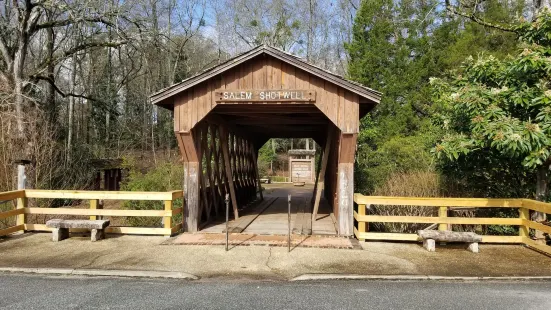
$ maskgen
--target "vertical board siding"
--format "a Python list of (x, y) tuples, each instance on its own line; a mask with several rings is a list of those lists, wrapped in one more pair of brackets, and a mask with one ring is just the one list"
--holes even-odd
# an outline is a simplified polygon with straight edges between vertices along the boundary
[[(269, 56), (260, 56), (226, 71), (218, 76), (197, 85), (186, 91), (176, 95), (174, 109), (174, 130), (188, 132), (208, 114), (218, 104), (229, 104), (224, 102), (216, 103), (214, 96), (214, 92), (222, 89), (243, 90), (283, 89), (300, 89), (316, 91), (316, 99), (314, 103), (323, 114), (344, 133), (357, 133), (359, 129), (359, 96), (341, 88), (332, 83), (311, 75), (301, 69)], [(280, 102), (270, 102), (270, 104), (280, 104)], [(255, 102), (255, 104), (267, 104), (266, 102), (262, 103)]]
[(267, 59), (263, 58), (256, 61), (253, 63), (253, 67), (252, 88), (255, 89), (265, 89), (267, 88), (266, 77), (266, 73), (267, 69), (265, 64), (266, 60)]
[(240, 71), (240, 66), (237, 66), (237, 67), (231, 70), (229, 70), (223, 73), (224, 77), (225, 75), (226, 87), (224, 88), (229, 89), (237, 89), (239, 86), (239, 81), (237, 80), (236, 73)]
[(306, 72), (298, 68), (295, 68), (295, 76), (296, 80), (295, 85), (296, 83), (296, 89), (312, 89), (310, 85), (310, 75)]
[(282, 71), (282, 89), (295, 89), (296, 87), (296, 77), (295, 66), (286, 63), (282, 63), (281, 65)]
[(174, 132), (179, 132), (180, 130), (180, 111), (182, 107), (183, 104), (179, 101), (180, 97), (181, 96), (176, 96), (174, 103), (174, 109), (173, 116), (174, 120), (173, 124), (174, 128)]
[(345, 111), (346, 106), (345, 95), (345, 90), (340, 88), (338, 90), (338, 101), (337, 116), (336, 116), (338, 127), (339, 127), (344, 131), (345, 118), (345, 114), (346, 110)]
[(272, 84), (270, 88), (273, 89), (281, 89), (282, 87), (282, 71), (281, 66), (282, 68), (282, 62), (276, 59), (272, 59)]
[(266, 88), (271, 89), (273, 89), (273, 81), (274, 61), (275, 61), (272, 57), (268, 57), (267, 59), (266, 57), (264, 69), (266, 73)]
[(324, 89), (324, 81), (321, 79), (315, 76), (309, 76), (309, 83), (310, 89), (315, 90), (316, 92), (316, 100), (315, 104), (318, 109), (327, 116), (327, 109), (325, 104)]
[(324, 97), (323, 98), (324, 104), (326, 108), (326, 116), (335, 124), (340, 128), (340, 125), (338, 119), (339, 95), (337, 86), (329, 82), (325, 81), (324, 84), (324, 92), (320, 95)]

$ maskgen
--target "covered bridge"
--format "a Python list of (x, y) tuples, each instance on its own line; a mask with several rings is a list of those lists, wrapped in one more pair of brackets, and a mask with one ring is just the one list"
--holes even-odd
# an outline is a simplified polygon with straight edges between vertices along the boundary
[(354, 161), (360, 119), (380, 102), (380, 93), (319, 68), (283, 51), (267, 46), (259, 46), (181, 82), (160, 91), (151, 96), (152, 103), (174, 111), (174, 129), (185, 168), (184, 190), (186, 207), (185, 214), (185, 230), (191, 232), (199, 231), (206, 222), (224, 211), (224, 196), (230, 194), (233, 213), (237, 219), (241, 207), (262, 194), (258, 178), (257, 159), (259, 149), (271, 138), (313, 138), (321, 147), (323, 153), (316, 174), (318, 178), (314, 191), (312, 206), (317, 209), (322, 189), (336, 216), (339, 235), (353, 235), (353, 199)]

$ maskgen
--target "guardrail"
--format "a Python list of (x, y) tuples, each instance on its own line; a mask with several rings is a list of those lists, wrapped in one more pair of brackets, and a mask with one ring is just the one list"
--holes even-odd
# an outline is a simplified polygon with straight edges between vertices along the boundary
[[(408, 241), (419, 241), (417, 234), (402, 233), (368, 232), (368, 223), (417, 223), (438, 224), (438, 230), (446, 230), (448, 224), (486, 225), (508, 225), (519, 226), (518, 236), (504, 236), (486, 235), (482, 236), (482, 242), (489, 243), (510, 243), (523, 244), (545, 253), (551, 255), (551, 247), (532, 240), (529, 235), (530, 229), (538, 230), (551, 235), (551, 227), (531, 220), (529, 214), (531, 210), (551, 214), (551, 204), (528, 199), (495, 199), (473, 198), (426, 198), (404, 197), (370, 196), (366, 196), (356, 193), (353, 199), (358, 208), (354, 212), (354, 218), (358, 224), (354, 229), (355, 237), (361, 240), (385, 240)], [(428, 207), (438, 207), (438, 217), (414, 216), (398, 216), (366, 215), (366, 208), (370, 205), (401, 206)], [(519, 218), (489, 218), (467, 217), (447, 217), (447, 210), (455, 208), (515, 208), (519, 210)]]
[[(27, 223), (27, 215), (39, 214), (46, 215), (66, 215), (89, 216), (91, 220), (95, 220), (99, 216), (130, 217), (163, 217), (163, 228), (139, 227), (123, 227), (111, 226), (106, 229), (106, 233), (125, 234), (156, 235), (169, 236), (178, 232), (182, 229), (182, 223), (172, 226), (172, 218), (183, 213), (183, 207), (173, 208), (174, 200), (183, 197), (183, 191), (159, 192), (132, 192), (110, 191), (83, 191), (61, 190), (19, 190), (0, 193), (0, 201), (17, 200), (16, 209), (0, 213), (0, 220), (11, 217), (16, 217), (16, 225), (0, 230), (0, 236), (8, 235), (20, 231), (52, 231), (44, 224)], [(100, 209), (99, 200), (123, 200), (146, 201), (164, 201), (164, 210), (126, 210)], [(28, 198), (45, 199), (65, 199), (88, 200), (91, 207), (87, 209), (69, 208), (50, 208), (28, 207)], [(78, 229), (71, 229), (72, 232), (83, 231)]]

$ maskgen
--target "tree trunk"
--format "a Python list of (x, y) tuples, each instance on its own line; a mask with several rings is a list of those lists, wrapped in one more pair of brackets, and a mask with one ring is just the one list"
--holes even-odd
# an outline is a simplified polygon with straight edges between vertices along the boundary
[[(47, 110), (48, 120), (51, 124), (55, 124), (57, 120), (57, 115), (55, 97), (55, 92), (54, 87), (52, 83), (46, 83), (46, 104)], [(55, 34), (53, 28), (48, 28), (46, 32), (46, 51), (48, 59), (53, 59), (54, 50)], [(52, 61), (47, 67), (46, 76), (54, 82), (54, 73), (55, 67)]]
[(14, 91), (15, 98), (16, 118), (17, 130), (19, 139), (24, 139), (25, 137), (23, 108), (25, 100), (24, 101), (23, 86), (23, 69), (26, 47), (20, 47), (16, 53), (14, 59), (13, 73)]
[[(71, 96), (69, 97), (68, 118), (68, 122), (67, 151), (67, 162), (69, 163), (71, 160), (72, 145), (73, 143), (72, 139), (73, 135), (74, 111), (75, 97)], [(70, 92), (75, 94), (76, 75), (77, 65), (76, 67), (77, 58), (75, 53), (72, 58), (72, 64), (70, 84)]]

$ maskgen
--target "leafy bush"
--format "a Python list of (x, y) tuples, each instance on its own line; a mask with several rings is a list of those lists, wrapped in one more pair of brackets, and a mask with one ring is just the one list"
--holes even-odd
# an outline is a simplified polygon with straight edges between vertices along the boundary
[[(125, 183), (121, 184), (121, 190), (128, 191), (158, 191), (162, 192), (182, 189), (184, 170), (183, 165), (176, 163), (166, 162), (158, 165), (151, 170), (144, 173), (132, 167), (136, 167), (130, 163), (125, 164), (130, 167), (130, 173)], [(164, 203), (161, 201), (126, 201), (121, 208), (131, 210), (164, 210)], [(161, 226), (161, 218), (155, 217), (130, 217), (127, 222), (132, 226), (147, 227), (156, 227)], [(177, 199), (174, 203), (174, 209), (183, 205), (183, 199)], [(173, 218), (173, 221), (181, 221), (181, 214), (177, 217)]]
[(432, 132), (430, 127), (425, 130), (414, 135), (409, 136), (398, 134), (388, 137), (381, 137), (382, 133), (378, 132), (379, 130), (372, 128), (376, 125), (369, 122), (369, 116), (362, 120), (363, 128), (358, 139), (359, 143), (358, 147), (355, 171), (355, 190), (362, 193), (369, 194), (373, 193), (376, 188), (384, 185), (387, 180), (394, 174), (406, 174), (410, 172), (421, 171), (430, 171), (434, 170), (434, 160), (429, 151), (436, 141), (436, 135)]
[(496, 170), (507, 171), (516, 170), (521, 177), (537, 171), (538, 186), (536, 192), (536, 198), (542, 200), (548, 199), (549, 192), (545, 190), (549, 182), (548, 172), (551, 162), (551, 92), (549, 83), (551, 68), (551, 44), (549, 40), (549, 29), (551, 29), (551, 12), (544, 10), (532, 23), (523, 23), (516, 29), (524, 48), (514, 56), (502, 60), (491, 56), (480, 56), (476, 60), (471, 57), (466, 60), (461, 71), (455, 74), (448, 80), (432, 79), (433, 99), (442, 112), (435, 114), (434, 121), (446, 131), (432, 151), (443, 161), (456, 162), (468, 156), (484, 158), (484, 162), (488, 163), (493, 159), (494, 165), (484, 167), (482, 171), (494, 174)]

